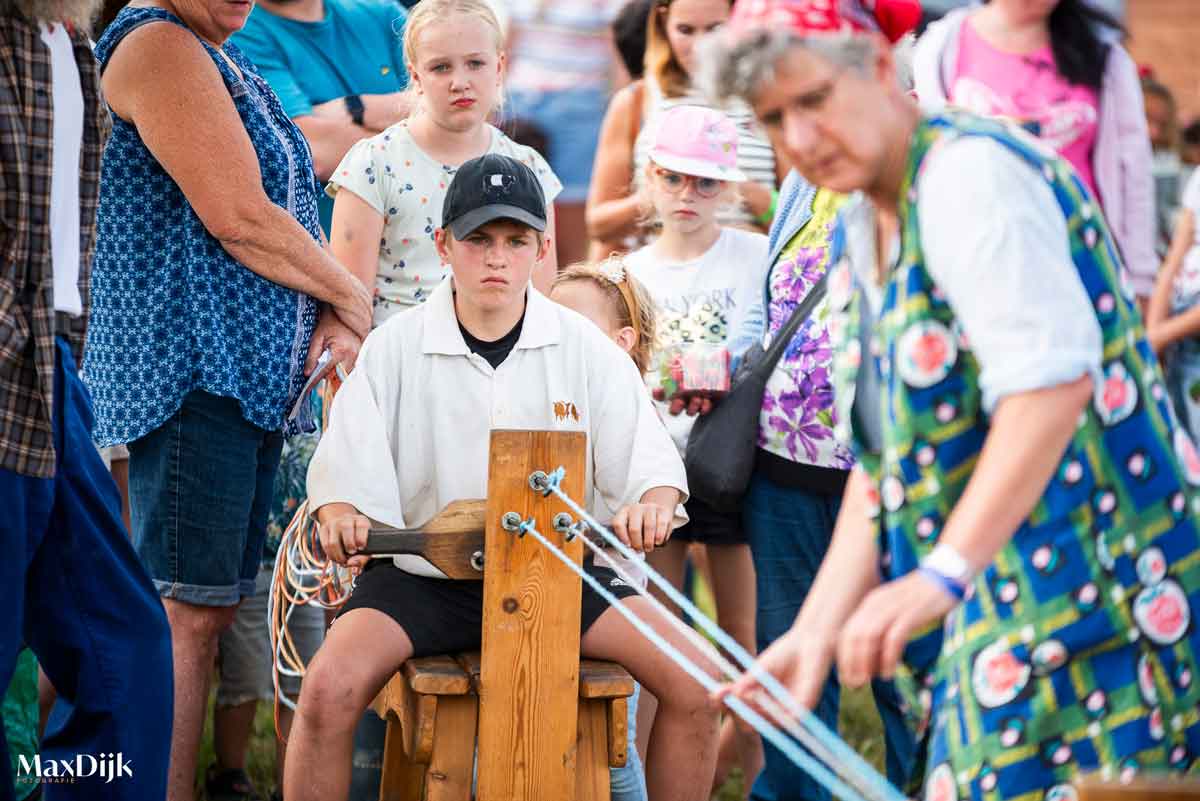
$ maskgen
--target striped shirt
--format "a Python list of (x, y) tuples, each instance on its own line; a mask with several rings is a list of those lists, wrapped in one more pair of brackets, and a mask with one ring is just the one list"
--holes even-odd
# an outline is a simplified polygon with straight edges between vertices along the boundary
[[(733, 121), (739, 132), (737, 166), (747, 175), (748, 179), (772, 188), (777, 189), (776, 163), (773, 148), (755, 119), (750, 108), (741, 102), (721, 110)], [(648, 158), (648, 153), (656, 130), (658, 116), (668, 109), (680, 105), (711, 106), (699, 92), (693, 90), (683, 96), (671, 98), (664, 96), (652, 80), (647, 79), (645, 100), (649, 113), (644, 115), (642, 128), (635, 141), (634, 151), (635, 184), (640, 188)], [(718, 221), (723, 225), (738, 226), (757, 225), (755, 218), (743, 204), (718, 214)]]
[(613, 62), (609, 26), (624, 3), (619, 0), (507, 0), (503, 4), (509, 16), (510, 34), (510, 69), (506, 86), (513, 90), (552, 92), (568, 89), (607, 89)]

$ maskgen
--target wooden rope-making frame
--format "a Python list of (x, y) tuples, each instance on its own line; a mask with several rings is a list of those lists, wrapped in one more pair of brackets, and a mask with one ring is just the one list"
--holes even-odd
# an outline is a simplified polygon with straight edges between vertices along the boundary
[[(452, 579), (483, 580), (482, 651), (408, 660), (373, 701), (372, 709), (388, 722), (380, 796), (382, 801), (603, 801), (610, 797), (609, 768), (624, 765), (627, 755), (627, 704), (635, 683), (618, 664), (579, 660), (581, 578), (532, 538), (520, 536), (519, 524), (529, 520), (578, 566), (584, 551), (568, 508), (554, 495), (533, 490), (531, 476), (565, 466), (562, 490), (571, 498), (584, 498), (586, 433), (497, 429), (491, 433), (487, 501), (456, 501), (419, 529), (400, 530), (372, 527), (366, 555), (407, 554), (423, 556)], [(1108, 782), (1089, 775), (1075, 782), (1079, 801), (1200, 801), (1200, 784), (1192, 780), (1137, 778), (1132, 783)]]

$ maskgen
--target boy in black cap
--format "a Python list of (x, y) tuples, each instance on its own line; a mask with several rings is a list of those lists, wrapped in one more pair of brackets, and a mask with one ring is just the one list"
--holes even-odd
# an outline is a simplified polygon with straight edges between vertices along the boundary
[[(686, 491), (683, 467), (630, 359), (590, 321), (542, 296), (529, 285), (534, 266), (545, 254), (546, 209), (540, 186), (530, 168), (506, 156), (487, 155), (461, 165), (449, 189), (435, 242), (453, 271), (423, 305), (401, 313), (371, 333), (330, 411), (330, 424), (311, 463), (308, 478), (309, 503), (321, 524), (321, 544), (334, 560), (362, 569), (351, 595), (306, 674), (289, 745), (284, 792), (289, 801), (346, 798), (354, 728), (363, 711), (393, 673), (410, 657), (479, 648), (482, 611), (480, 582), (450, 580), (425, 560), (410, 555), (369, 561), (355, 552), (364, 547), (370, 519), (401, 528), (422, 525), (450, 501), (486, 495), (489, 431), (494, 428), (585, 430), (590, 484), (582, 502), (637, 550), (651, 550), (668, 538)], [(661, 701), (647, 760), (650, 797), (657, 799), (705, 799), (714, 769), (717, 717), (702, 689), (585, 585), (582, 598), (582, 654), (622, 664)], [(589, 565), (588, 569), (678, 648), (697, 660), (697, 651), (610, 570)]]

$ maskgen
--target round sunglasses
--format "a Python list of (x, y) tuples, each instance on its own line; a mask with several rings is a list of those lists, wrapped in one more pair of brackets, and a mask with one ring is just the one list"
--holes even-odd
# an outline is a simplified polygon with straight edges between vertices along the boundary
[(699, 196), (706, 198), (712, 198), (721, 192), (725, 182), (717, 179), (681, 174), (656, 166), (654, 173), (664, 190), (670, 194), (680, 194), (690, 182), (696, 192)]

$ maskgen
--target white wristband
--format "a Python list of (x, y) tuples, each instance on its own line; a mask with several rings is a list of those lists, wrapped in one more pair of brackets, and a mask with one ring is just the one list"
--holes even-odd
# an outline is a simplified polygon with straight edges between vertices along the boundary
[(970, 585), (975, 576), (967, 561), (953, 546), (940, 542), (931, 552), (920, 561), (921, 566), (934, 571), (964, 586)]

